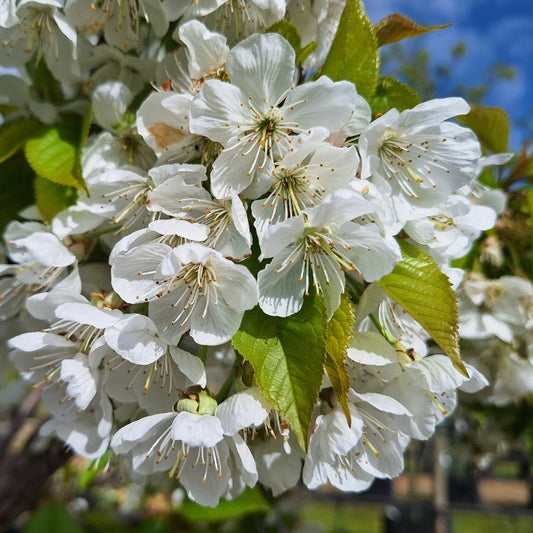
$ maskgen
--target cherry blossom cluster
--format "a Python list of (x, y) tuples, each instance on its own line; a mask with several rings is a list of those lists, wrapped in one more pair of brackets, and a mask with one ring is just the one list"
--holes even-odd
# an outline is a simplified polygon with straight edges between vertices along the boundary
[(506, 275), (496, 279), (487, 279), (476, 273), (470, 273), (464, 282), (459, 293), (460, 331), (464, 346), (464, 353), (467, 358), (475, 358), (476, 364), (490, 378), (491, 387), (483, 392), (482, 399), (486, 402), (500, 406), (507, 405), (517, 402), (529, 395), (533, 390), (533, 286), (529, 280), (521, 277)]
[[(96, 460), (110, 449), (135, 476), (177, 479), (194, 501), (212, 506), (259, 482), (278, 495), (301, 480), (312, 489), (329, 483), (344, 491), (365, 491), (375, 478), (391, 478), (403, 471), (403, 453), (410, 439), (429, 439), (438, 423), (455, 407), (457, 388), (473, 393), (488, 383), (476, 369), (468, 365), (469, 379), (460, 373), (446, 355), (428, 350), (429, 337), (422, 327), (376, 284), (401, 261), (400, 239), (410, 241), (432, 257), (457, 288), (464, 272), (449, 263), (465, 255), (482, 231), (493, 227), (503, 200), (476, 180), (484, 165), (502, 163), (506, 157), (483, 158), (475, 133), (450, 119), (468, 113), (469, 105), (460, 98), (433, 99), (401, 112), (393, 109), (376, 118), (353, 84), (312, 75), (325, 58), (344, 3), (297, 0), (186, 0), (5, 0), (0, 8), (0, 64), (21, 66), (29, 57), (40, 56), (71, 100), (64, 106), (84, 110), (90, 98), (95, 123), (82, 156), (83, 175), (89, 192), (45, 224), (32, 208), (22, 213), (27, 221), (9, 223), (4, 235), (6, 260), (0, 280), (0, 316), (7, 320), (23, 320), (22, 333), (9, 339), (11, 360), (26, 381), (42, 389), (42, 399), (51, 416), (42, 433), (61, 437), (77, 454)], [(230, 344), (246, 312), (258, 306), (267, 317), (289, 318), (300, 311), (308, 296), (321, 298), (330, 319), (348, 294), (357, 306), (356, 319), (346, 357), (349, 388), (344, 409), (326, 377), (315, 410), (307, 450), (302, 449), (282, 414), (275, 411), (255, 382), (250, 366)], [(469, 309), (489, 301), (494, 313), (501, 306), (506, 322), (497, 322), (497, 336), (510, 340), (522, 309), (507, 310), (506, 302), (471, 280), (465, 283), (464, 335), (495, 329), (487, 316)], [(0, 85), (20, 116), (35, 116), (51, 124), (62, 110), (32, 94), (23, 77), (1, 76)], [(317, 40), (318, 46), (297, 69), (295, 51), (282, 35), (262, 31), (285, 16), (294, 22), (305, 44)], [(148, 95), (141, 92), (148, 81), (154, 87)]]

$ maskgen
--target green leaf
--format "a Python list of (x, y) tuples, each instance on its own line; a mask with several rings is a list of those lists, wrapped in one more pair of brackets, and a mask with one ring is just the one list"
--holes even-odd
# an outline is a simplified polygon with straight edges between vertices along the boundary
[[(82, 120), (79, 139), (77, 146), (75, 167), (74, 171), (76, 176), (82, 177), (82, 169), (81, 160), (83, 148), (86, 146), (88, 138), (94, 115), (93, 110), (92, 103), (88, 108)], [(83, 182), (85, 187), (85, 182)]]
[(51, 73), (43, 56), (42, 58), (30, 61), (26, 63), (26, 68), (32, 82), (32, 95), (38, 100), (55, 104), (60, 104), (64, 102), (65, 98), (60, 83)]
[(245, 313), (239, 330), (233, 339), (233, 346), (254, 368), (257, 383), (263, 395), (290, 425), (302, 448), (306, 449), (311, 420), (322, 382), (325, 354), (326, 318), (320, 300), (306, 299), (300, 312), (286, 318), (275, 317), (264, 314), (259, 307)]
[(15, 111), (19, 110), (19, 107), (17, 106), (6, 104), (0, 104), (0, 113), (4, 118), (8, 116), (11, 113)]
[(420, 103), (420, 97), (411, 87), (391, 77), (380, 77), (377, 84), (376, 92), (371, 104), (372, 110), (374, 114), (383, 114), (394, 107), (400, 112), (406, 109), (410, 109)]
[(301, 48), (301, 39), (297, 30), (294, 24), (290, 21), (286, 19), (282, 19), (269, 26), (265, 31), (265, 33), (278, 33), (288, 41), (296, 52)]
[(74, 203), (77, 195), (74, 188), (58, 184), (41, 177), (42, 176), (36, 176), (34, 184), (35, 201), (43, 220), (48, 223), (58, 213)]
[(301, 65), (308, 57), (311, 53), (315, 51), (318, 46), (318, 42), (316, 41), (312, 41), (309, 43), (304, 47), (299, 50), (296, 55), (296, 63), (297, 65)]
[(9, 121), (0, 125), (0, 163), (1, 163), (13, 155), (21, 148), (28, 138), (38, 132), (42, 125), (39, 121), (32, 119), (19, 119), (21, 120)]
[[(135, 533), (170, 533), (174, 528), (170, 529), (165, 520), (163, 516), (154, 516), (146, 519), (135, 529)], [(129, 532), (132, 532), (131, 525), (128, 529)]]
[(36, 204), (45, 222), (50, 222), (53, 217), (58, 213), (74, 203), (77, 197), (76, 190), (71, 187), (63, 186), (36, 175), (34, 183), (34, 187)]
[(83, 533), (82, 529), (64, 506), (56, 504), (49, 504), (40, 507), (34, 514), (25, 529), (23, 533)]
[(401, 244), (403, 257), (391, 273), (383, 277), (378, 283), (387, 295), (399, 303), (426, 331), (451, 360), (456, 368), (467, 377), (468, 373), (460, 357), (458, 337), (458, 313), (456, 296), (447, 277), (439, 268), (433, 258), (423, 251), (402, 240)]
[(216, 523), (241, 518), (248, 514), (265, 514), (270, 511), (271, 507), (258, 488), (251, 489), (247, 487), (238, 497), (233, 500), (221, 500), (217, 506), (213, 508), (204, 507), (192, 501), (188, 501), (180, 508), (179, 512), (181, 516), (191, 523), (203, 522)]
[(402, 40), (411, 37), (420, 35), (429, 32), (446, 28), (452, 25), (450, 24), (434, 26), (420, 26), (410, 19), (400, 14), (394, 13), (384, 18), (375, 25), (375, 29), (378, 45), (381, 46)]
[(114, 130), (125, 130), (129, 131), (135, 123), (137, 116), (137, 112), (139, 108), (149, 95), (154, 92), (153, 86), (147, 82), (140, 91), (139, 90), (130, 102), (118, 123), (113, 125)]
[(456, 117), (465, 125), (472, 129), (476, 134), (485, 150), (494, 153), (502, 153), (508, 151), (510, 128), (510, 122), (509, 117), (504, 109), (496, 107), (472, 106), (469, 114)]
[(351, 341), (353, 334), (355, 322), (355, 310), (350, 298), (343, 294), (340, 307), (337, 309), (327, 325), (325, 348), (326, 348), (326, 355), (325, 368), (339, 402), (347, 419), (349, 424), (351, 424), (351, 417), (348, 405), (348, 390), (350, 385), (348, 372), (346, 366), (346, 359), (347, 349)]
[(273, 24), (265, 30), (265, 33), (278, 33), (288, 41), (295, 51), (296, 57), (296, 64), (300, 66), (310, 54), (317, 48), (318, 44), (316, 41), (312, 41), (302, 48), (300, 36), (296, 27), (292, 22), (286, 19), (281, 19)]
[(345, 80), (353, 82), (356, 86), (358, 93), (370, 101), (374, 95), (377, 83), (379, 67), (379, 50), (374, 28), (367, 16), (360, 0), (348, 0), (340, 20), (339, 26), (321, 73), (328, 76), (334, 81)]
[(28, 162), (37, 174), (60, 185), (71, 186), (87, 193), (87, 189), (81, 173), (81, 166), (79, 162), (80, 152), (80, 126), (79, 121), (72, 119), (65, 119), (60, 124), (43, 128), (42, 131), (26, 142), (25, 151)]
[[(533, 250), (533, 189), (530, 189), (527, 193), (527, 207), (528, 207), (527, 211), (528, 216), (527, 223), (530, 229), (529, 234), (529, 250)], [(529, 274), (529, 279), (533, 279), (533, 263), (530, 263)]]
[(33, 187), (34, 173), (21, 152), (0, 164), (0, 203), (3, 207), (0, 211), (0, 231), (3, 231), (5, 225), (17, 217), (19, 211), (24, 208), (32, 204), (34, 199), (33, 192)]
[(92, 482), (101, 474), (107, 470), (112, 454), (111, 450), (107, 450), (103, 455), (96, 459), (92, 460), (87, 460), (83, 466), (75, 469), (75, 473), (77, 480), (77, 490), (81, 492), (87, 491)]

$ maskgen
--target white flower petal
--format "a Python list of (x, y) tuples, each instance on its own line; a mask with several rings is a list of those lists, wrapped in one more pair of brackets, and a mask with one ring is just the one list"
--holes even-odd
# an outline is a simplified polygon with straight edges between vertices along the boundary
[(200, 358), (193, 355), (188, 352), (177, 347), (171, 346), (170, 349), (170, 353), (174, 361), (178, 366), (181, 372), (194, 384), (196, 384), (204, 388), (207, 382), (206, 370)]
[(179, 28), (179, 36), (181, 40), (188, 48), (188, 65), (189, 75), (194, 79), (200, 79), (210, 72), (215, 72), (220, 68), (224, 66), (229, 52), (229, 48), (226, 43), (226, 38), (221, 34), (209, 31), (199, 20), (192, 20), (182, 24)]
[(203, 84), (199, 93), (193, 101), (190, 110), (190, 131), (204, 136), (225, 146), (231, 139), (239, 135), (238, 125), (253, 118), (249, 109), (244, 106), (244, 99), (238, 87), (218, 80), (207, 80)]
[(88, 366), (86, 361), (75, 359), (66, 359), (62, 361), (60, 375), (61, 380), (67, 383), (66, 391), (68, 395), (73, 398), (78, 409), (83, 410), (87, 409), (90, 403), (96, 394), (96, 382)]
[(225, 401), (218, 405), (215, 414), (221, 421), (225, 435), (234, 435), (244, 428), (261, 426), (265, 421), (269, 414), (269, 410), (265, 408), (264, 402), (257, 387), (254, 387), (247, 390), (239, 392), (228, 397)]
[(240, 88), (246, 100), (251, 97), (251, 104), (261, 111), (266, 110), (271, 105), (278, 103), (281, 98), (292, 85), (295, 68), (295, 53), (289, 43), (277, 33), (253, 35), (242, 41), (232, 49), (228, 57), (227, 69), (232, 83)]
[(321, 76), (318, 80), (300, 85), (288, 93), (287, 98), (283, 106), (286, 121), (298, 123), (300, 127), (305, 129), (320, 126), (335, 132), (348, 122), (354, 112), (357, 95), (355, 87), (352, 83), (346, 81), (334, 82), (325, 76)]
[(167, 344), (157, 337), (156, 328), (152, 321), (146, 316), (135, 314), (130, 314), (123, 317), (105, 331), (104, 335), (106, 343), (116, 352), (124, 358), (132, 363), (142, 365), (146, 365), (154, 362), (164, 355), (167, 350)]
[(140, 442), (145, 440), (154, 434), (158, 434), (167, 423), (176, 416), (175, 413), (167, 412), (153, 415), (139, 419), (125, 426), (117, 431), (114, 435), (111, 441), (111, 447), (117, 453), (126, 453), (130, 451)]
[(114, 261), (111, 269), (112, 283), (114, 289), (121, 297), (124, 300), (131, 303), (139, 303), (153, 297), (160, 291), (160, 287), (156, 284), (151, 273), (156, 272), (164, 258), (168, 256), (171, 249), (167, 245), (156, 243), (139, 246), (117, 256)]
[(208, 237), (209, 229), (206, 225), (196, 223), (192, 223), (185, 220), (173, 219), (161, 219), (152, 222), (148, 225), (149, 229), (163, 235), (174, 235), (191, 240), (198, 241), (204, 241)]
[(209, 415), (200, 415), (187, 412), (180, 412), (176, 417), (172, 424), (172, 435), (174, 439), (185, 443), (192, 447), (205, 447), (209, 448), (213, 447), (223, 439), (224, 435), (220, 421), (217, 417)]
[(102, 309), (87, 303), (66, 303), (58, 306), (54, 314), (59, 318), (66, 320), (72, 320), (83, 324), (87, 324), (99, 329), (109, 327), (116, 323), (122, 316), (122, 312), (117, 309)]

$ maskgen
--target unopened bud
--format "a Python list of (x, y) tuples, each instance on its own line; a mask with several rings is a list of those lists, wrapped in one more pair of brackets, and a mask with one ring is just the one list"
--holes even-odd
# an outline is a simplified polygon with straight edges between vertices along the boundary
[(209, 396), (207, 392), (203, 391), (199, 393), (199, 403), (198, 414), (206, 414), (213, 415), (218, 405), (217, 401), (213, 398)]

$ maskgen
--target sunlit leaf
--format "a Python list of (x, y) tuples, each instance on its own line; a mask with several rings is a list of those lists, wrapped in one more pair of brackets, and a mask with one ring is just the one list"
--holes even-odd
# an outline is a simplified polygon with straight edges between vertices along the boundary
[(318, 42), (316, 41), (312, 41), (309, 43), (304, 47), (300, 49), (296, 55), (296, 65), (300, 65), (308, 58), (311, 53), (315, 51), (318, 46)]
[(299, 50), (301, 46), (301, 39), (297, 29), (294, 24), (290, 21), (286, 19), (282, 19), (269, 26), (265, 31), (265, 33), (278, 33), (288, 41), (291, 45), (295, 51)]
[(421, 26), (410, 19), (398, 13), (394, 13), (384, 18), (375, 25), (375, 30), (378, 46), (381, 46), (402, 40), (407, 38), (417, 36), (429, 32), (446, 28), (452, 25), (449, 24), (434, 26)]
[(81, 126), (77, 120), (65, 120), (60, 124), (46, 127), (38, 134), (27, 141), (25, 145), (25, 152), (28, 161), (36, 173), (44, 178), (59, 184), (74, 187), (87, 193), (86, 185), (81, 174), (81, 166), (79, 162), (80, 152), (79, 148), (81, 136)]
[(379, 54), (377, 41), (373, 26), (368, 18), (360, 0), (348, 0), (340, 20), (339, 26), (321, 73), (328, 76), (334, 81), (345, 80), (353, 82), (356, 86), (358, 93), (368, 100), (372, 98), (376, 89), (379, 67)]
[(371, 104), (372, 110), (374, 114), (383, 114), (394, 107), (400, 112), (406, 109), (410, 109), (420, 103), (420, 97), (411, 87), (391, 77), (380, 77), (378, 81), (376, 92)]
[(509, 138), (510, 132), (510, 120), (508, 115), (504, 109), (497, 107), (471, 106), (471, 110), (468, 114), (457, 117), (463, 124), (473, 130), (479, 139), (485, 151), (496, 153), (503, 153), (508, 151)]
[(233, 346), (254, 368), (257, 383), (263, 394), (270, 403), (290, 425), (302, 448), (306, 449), (311, 420), (322, 382), (325, 354), (326, 319), (319, 301), (306, 300), (302, 308), (298, 313), (286, 318), (275, 317), (264, 314), (259, 307), (245, 313), (240, 329), (233, 339)]
[(39, 121), (32, 119), (18, 119), (20, 120), (9, 121), (0, 125), (0, 163), (1, 163), (13, 155), (21, 148), (28, 138), (38, 132), (42, 125)]
[(265, 33), (277, 33), (284, 37), (291, 45), (295, 51), (296, 57), (296, 64), (301, 65), (305, 60), (316, 48), (318, 44), (315, 40), (309, 43), (303, 48), (301, 44), (301, 38), (295, 25), (290, 21), (286, 19), (281, 19), (273, 24), (265, 30)]
[(405, 242), (401, 242), (403, 258), (390, 274), (383, 277), (378, 283), (385, 292), (389, 296), (401, 305), (426, 331), (449, 358), (460, 372), (468, 377), (468, 373), (460, 357), (458, 338), (458, 313), (456, 296), (446, 275), (442, 272), (433, 258), (423, 251)]
[(327, 324), (326, 343), (326, 357), (325, 368), (338, 400), (346, 416), (349, 423), (351, 423), (351, 417), (348, 405), (349, 376), (346, 366), (346, 356), (347, 350), (353, 335), (355, 320), (355, 312), (354, 307), (350, 299), (345, 295), (343, 295), (340, 306)]

